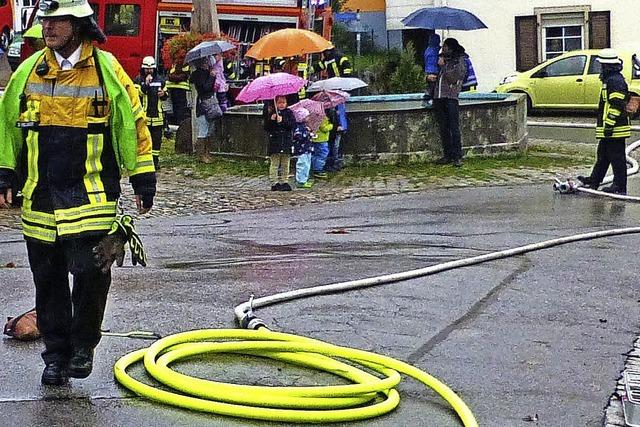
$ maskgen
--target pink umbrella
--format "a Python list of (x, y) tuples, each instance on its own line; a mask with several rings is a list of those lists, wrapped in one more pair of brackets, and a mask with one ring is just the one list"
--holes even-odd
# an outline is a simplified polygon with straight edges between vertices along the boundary
[(311, 99), (305, 99), (289, 107), (294, 112), (299, 109), (303, 108), (309, 111), (309, 116), (307, 120), (307, 124), (312, 132), (316, 132), (320, 126), (322, 122), (325, 117), (325, 110), (322, 102), (315, 101)]
[(249, 103), (261, 100), (273, 99), (277, 96), (286, 95), (296, 93), (303, 87), (306, 81), (300, 77), (286, 73), (274, 73), (268, 75), (262, 76), (255, 79), (242, 89), (236, 98), (238, 100), (245, 103)]
[(314, 95), (311, 99), (317, 101), (322, 102), (325, 109), (333, 108), (337, 106), (346, 102), (350, 98), (350, 94), (346, 92), (338, 90), (325, 90)]

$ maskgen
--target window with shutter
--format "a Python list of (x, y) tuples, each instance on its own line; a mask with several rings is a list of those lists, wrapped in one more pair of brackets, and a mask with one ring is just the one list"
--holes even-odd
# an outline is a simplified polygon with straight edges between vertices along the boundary
[(592, 49), (598, 49), (607, 48), (611, 46), (610, 27), (610, 11), (589, 12), (589, 47)]
[(516, 49), (516, 71), (526, 71), (538, 64), (538, 31), (537, 18), (534, 14), (530, 16), (521, 16), (515, 17)]

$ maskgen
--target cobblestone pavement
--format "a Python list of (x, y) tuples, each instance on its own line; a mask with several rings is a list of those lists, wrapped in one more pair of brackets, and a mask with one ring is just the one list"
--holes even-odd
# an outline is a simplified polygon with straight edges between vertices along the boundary
[[(318, 180), (312, 189), (295, 189), (291, 192), (272, 192), (267, 177), (245, 178), (234, 176), (216, 176), (203, 179), (193, 178), (193, 171), (186, 169), (160, 169), (158, 180), (158, 192), (152, 212), (141, 218), (183, 216), (269, 208), (281, 206), (295, 206), (361, 197), (367, 197), (452, 187), (505, 185), (523, 183), (547, 182), (551, 185), (554, 177), (574, 175), (576, 170), (547, 170), (520, 168), (496, 169), (479, 179), (454, 177), (430, 177), (428, 181), (407, 176), (386, 176), (382, 178), (365, 178), (357, 180), (347, 185), (336, 180)], [(0, 229), (19, 229), (19, 209), (0, 210)], [(131, 187), (123, 180), (122, 206), (129, 212), (133, 211)], [(549, 141), (537, 140), (530, 143), (541, 144), (552, 143)]]

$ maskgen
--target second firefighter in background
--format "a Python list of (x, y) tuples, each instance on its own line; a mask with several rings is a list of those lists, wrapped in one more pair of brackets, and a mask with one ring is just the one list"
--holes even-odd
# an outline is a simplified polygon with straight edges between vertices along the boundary
[(140, 72), (134, 81), (136, 89), (138, 89), (141, 102), (146, 115), (147, 124), (152, 138), (152, 152), (155, 169), (159, 170), (159, 159), (165, 122), (164, 114), (162, 106), (162, 102), (168, 98), (168, 95), (164, 78), (157, 73), (157, 68), (155, 58), (148, 56), (143, 59)]

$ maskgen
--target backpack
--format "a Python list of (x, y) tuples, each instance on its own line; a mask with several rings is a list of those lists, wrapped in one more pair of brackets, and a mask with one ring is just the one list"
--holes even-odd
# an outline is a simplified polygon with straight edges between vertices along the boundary
[(8, 317), (7, 322), (4, 327), (4, 334), (19, 340), (28, 341), (39, 339), (41, 335), (37, 325), (37, 318), (36, 309), (34, 308), (16, 317)]

